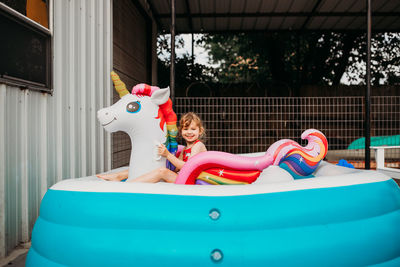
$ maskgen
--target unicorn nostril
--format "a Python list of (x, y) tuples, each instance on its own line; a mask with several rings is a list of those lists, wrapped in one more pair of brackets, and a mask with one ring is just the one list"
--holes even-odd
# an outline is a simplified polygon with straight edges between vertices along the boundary
[(110, 113), (106, 112), (105, 115), (108, 115)]

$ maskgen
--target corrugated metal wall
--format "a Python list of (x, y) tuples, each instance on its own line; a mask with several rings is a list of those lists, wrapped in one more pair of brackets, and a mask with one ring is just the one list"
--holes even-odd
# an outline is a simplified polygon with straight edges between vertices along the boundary
[(52, 95), (11, 87), (0, 83), (0, 257), (7, 255), (18, 243), (29, 241), (32, 228), (38, 214), (41, 199), (48, 187), (65, 178), (89, 176), (111, 168), (111, 138), (97, 122), (96, 113), (98, 109), (111, 104), (111, 83), (109, 74), (112, 68), (112, 1), (108, 0), (97, 1), (93, 0), (73, 0), (71, 1), (53, 1), (53, 27), (53, 51), (54, 55), (53, 68), (54, 94)]

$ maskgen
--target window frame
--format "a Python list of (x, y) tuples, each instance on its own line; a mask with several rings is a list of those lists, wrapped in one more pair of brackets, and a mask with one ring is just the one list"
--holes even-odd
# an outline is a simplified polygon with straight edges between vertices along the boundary
[(0, 15), (5, 16), (9, 19), (21, 25), (27, 29), (38, 34), (42, 36), (46, 39), (46, 65), (46, 83), (44, 84), (31, 81), (23, 79), (0, 74), (0, 82), (11, 86), (15, 86), (21, 89), (26, 89), (43, 92), (53, 94), (53, 46), (52, 41), (53, 43), (52, 24), (52, 17), (53, 13), (51, 12), (52, 4), (52, 0), (50, 0), (48, 10), (49, 25), (49, 29), (36, 22), (1, 2), (0, 3)]

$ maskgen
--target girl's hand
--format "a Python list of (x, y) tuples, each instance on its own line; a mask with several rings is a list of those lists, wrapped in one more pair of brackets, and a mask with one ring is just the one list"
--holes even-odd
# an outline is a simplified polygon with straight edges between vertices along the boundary
[(167, 149), (163, 144), (160, 144), (158, 147), (158, 154), (166, 158), (170, 152)]

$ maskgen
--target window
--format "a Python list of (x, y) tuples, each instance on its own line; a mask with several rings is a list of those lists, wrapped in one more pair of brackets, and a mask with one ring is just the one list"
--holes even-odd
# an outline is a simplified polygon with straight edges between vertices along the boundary
[(38, 0), (0, 0), (0, 82), (28, 89), (51, 92), (51, 34), (49, 29), (48, 8), (48, 1)]

